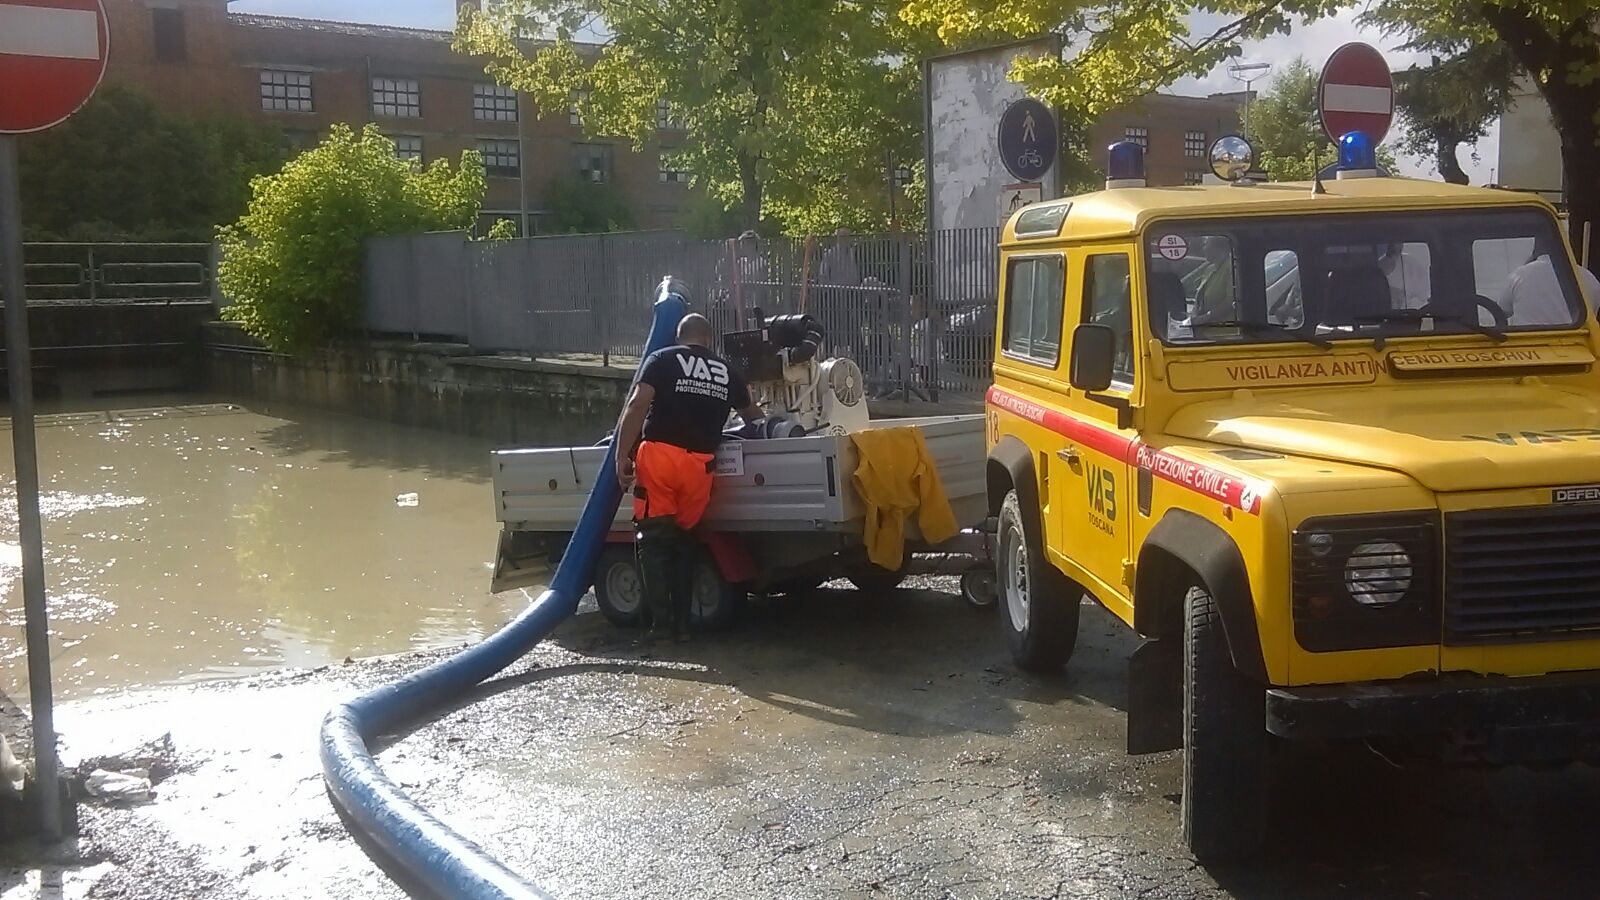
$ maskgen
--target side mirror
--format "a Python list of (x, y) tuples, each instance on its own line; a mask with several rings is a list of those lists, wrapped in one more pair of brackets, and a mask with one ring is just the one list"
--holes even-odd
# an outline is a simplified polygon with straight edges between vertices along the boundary
[(1116, 339), (1114, 330), (1107, 325), (1085, 323), (1077, 326), (1073, 333), (1069, 376), (1072, 387), (1089, 392), (1098, 392), (1106, 390), (1112, 382), (1115, 361)]

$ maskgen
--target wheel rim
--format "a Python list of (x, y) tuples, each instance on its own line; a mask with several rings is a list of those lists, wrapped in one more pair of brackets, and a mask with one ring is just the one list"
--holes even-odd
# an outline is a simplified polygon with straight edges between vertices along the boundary
[(963, 583), (968, 600), (976, 606), (985, 607), (994, 605), (998, 599), (998, 589), (995, 572), (987, 570), (970, 574)]
[(1028, 554), (1026, 546), (1013, 529), (1007, 533), (1006, 547), (1002, 557), (1004, 565), (1004, 590), (1007, 608), (1013, 628), (1019, 633), (1025, 633), (1028, 627), (1030, 603), (1028, 575)]
[(642, 583), (636, 567), (631, 560), (619, 560), (606, 571), (606, 586), (610, 603), (616, 612), (626, 615), (637, 613), (642, 608)]
[(722, 601), (722, 593), (719, 576), (710, 566), (696, 566), (693, 583), (691, 616), (700, 621), (704, 621), (715, 616)]

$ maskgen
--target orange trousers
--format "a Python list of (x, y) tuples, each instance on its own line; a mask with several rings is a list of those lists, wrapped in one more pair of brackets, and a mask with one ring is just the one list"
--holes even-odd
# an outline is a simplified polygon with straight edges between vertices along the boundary
[(645, 441), (640, 443), (635, 454), (636, 480), (634, 491), (634, 517), (637, 522), (670, 516), (681, 529), (690, 530), (698, 524), (708, 505), (713, 484), (712, 454), (695, 453), (673, 445), (659, 442)]

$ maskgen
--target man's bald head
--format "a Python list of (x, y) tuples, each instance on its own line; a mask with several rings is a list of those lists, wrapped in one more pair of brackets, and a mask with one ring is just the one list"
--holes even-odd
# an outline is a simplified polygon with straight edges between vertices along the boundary
[(683, 344), (690, 344), (709, 348), (714, 343), (715, 333), (710, 322), (703, 315), (692, 313), (685, 316), (679, 323), (676, 335), (679, 342)]

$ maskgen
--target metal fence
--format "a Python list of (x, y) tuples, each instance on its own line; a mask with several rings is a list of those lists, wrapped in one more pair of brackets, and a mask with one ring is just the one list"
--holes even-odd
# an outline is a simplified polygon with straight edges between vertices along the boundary
[(104, 303), (206, 299), (212, 296), (215, 266), (214, 245), (206, 243), (59, 243), (42, 242), (24, 244), (24, 280), (29, 303)]
[(704, 241), (669, 232), (539, 237), (496, 242), (468, 240), (463, 233), (436, 233), (369, 240), (365, 260), (365, 326), (369, 331), (464, 342), (479, 352), (512, 352), (537, 357), (591, 356), (601, 363), (630, 363), (642, 351), (654, 289), (666, 274), (686, 283), (693, 308), (706, 314), (720, 333), (750, 328), (756, 314), (809, 313), (821, 320), (833, 355), (850, 356), (862, 366), (874, 395), (934, 400), (943, 392), (976, 393), (988, 383), (994, 343), (999, 229), (981, 228), (921, 235), (857, 235), (759, 240)]

